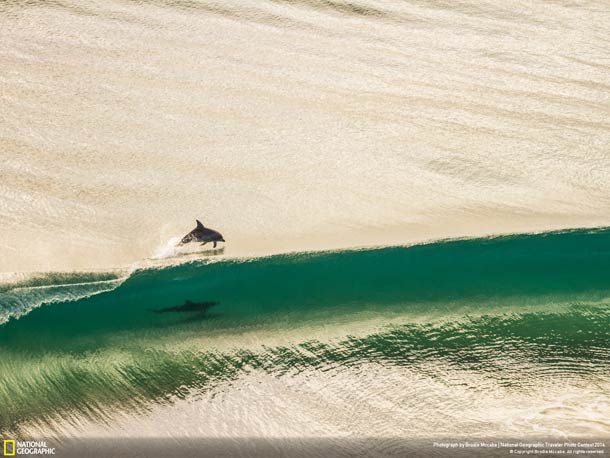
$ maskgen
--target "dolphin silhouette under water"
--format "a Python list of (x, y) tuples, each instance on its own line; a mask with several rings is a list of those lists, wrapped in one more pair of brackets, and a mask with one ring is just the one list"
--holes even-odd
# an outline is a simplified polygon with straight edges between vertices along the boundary
[(192, 242), (202, 242), (201, 245), (204, 245), (209, 242), (213, 242), (213, 247), (216, 248), (218, 242), (225, 242), (223, 236), (218, 232), (212, 229), (207, 228), (198, 220), (196, 220), (197, 225), (196, 228), (183, 237), (179, 243), (181, 245)]
[(190, 313), (201, 312), (205, 313), (208, 309), (218, 304), (218, 302), (213, 301), (197, 302), (193, 302), (187, 299), (184, 304), (179, 306), (170, 307), (159, 309), (151, 310), (152, 312), (160, 314), (173, 312), (174, 313)]

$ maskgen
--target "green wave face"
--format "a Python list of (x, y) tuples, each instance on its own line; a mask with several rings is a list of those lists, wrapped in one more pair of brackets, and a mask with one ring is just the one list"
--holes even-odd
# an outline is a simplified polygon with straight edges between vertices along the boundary
[[(152, 403), (172, 402), (195, 392), (221, 388), (227, 382), (253, 370), (286, 376), (304, 371), (325, 371), (367, 363), (423, 369), (440, 365), (448, 370), (473, 371), (501, 385), (526, 390), (550, 378), (589, 377), (608, 385), (610, 358), (610, 229), (443, 242), (418, 246), (278, 256), (248, 260), (193, 263), (170, 268), (138, 271), (115, 289), (83, 299), (45, 305), (0, 327), (0, 432), (17, 431), (29, 425), (49, 425), (77, 416), (104, 419), (109, 406), (134, 411), (146, 410)], [(207, 310), (156, 312), (182, 305), (186, 301), (217, 303)]]

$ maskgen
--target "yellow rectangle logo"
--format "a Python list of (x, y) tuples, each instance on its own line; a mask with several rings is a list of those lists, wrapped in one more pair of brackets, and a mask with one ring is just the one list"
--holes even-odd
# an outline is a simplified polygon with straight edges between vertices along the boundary
[(6, 456), (15, 456), (16, 452), (16, 449), (15, 440), (4, 440), (3, 443), (3, 455)]

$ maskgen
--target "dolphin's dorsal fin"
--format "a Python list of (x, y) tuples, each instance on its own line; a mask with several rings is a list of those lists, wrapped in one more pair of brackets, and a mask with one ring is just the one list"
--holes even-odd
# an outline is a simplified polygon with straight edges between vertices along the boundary
[(197, 225), (197, 229), (203, 229), (204, 227), (204, 225), (198, 220), (196, 220)]

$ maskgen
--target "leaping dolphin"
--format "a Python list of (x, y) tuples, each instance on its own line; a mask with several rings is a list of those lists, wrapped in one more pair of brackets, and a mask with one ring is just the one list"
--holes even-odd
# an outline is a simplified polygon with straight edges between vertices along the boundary
[(209, 242), (213, 242), (213, 247), (216, 248), (218, 242), (225, 242), (223, 236), (218, 232), (212, 229), (207, 228), (198, 220), (196, 220), (197, 225), (195, 229), (190, 232), (185, 236), (182, 239), (179, 243), (181, 245), (192, 242), (202, 242), (201, 245), (204, 245)]

